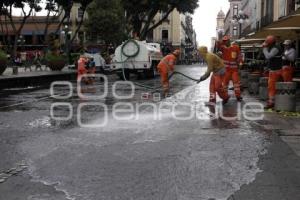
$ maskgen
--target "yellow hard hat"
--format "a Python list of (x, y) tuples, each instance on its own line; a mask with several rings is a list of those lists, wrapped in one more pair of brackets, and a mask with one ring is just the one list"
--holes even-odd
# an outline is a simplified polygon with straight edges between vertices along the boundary
[(199, 49), (199, 53), (202, 55), (204, 55), (208, 53), (208, 48), (205, 46), (201, 46)]

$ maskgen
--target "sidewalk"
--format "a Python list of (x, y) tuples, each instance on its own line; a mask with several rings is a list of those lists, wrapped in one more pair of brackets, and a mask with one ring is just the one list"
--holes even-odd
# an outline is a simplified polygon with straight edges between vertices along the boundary
[(35, 86), (48, 84), (54, 81), (65, 80), (75, 80), (77, 74), (76, 70), (71, 70), (66, 67), (66, 68), (61, 71), (50, 71), (49, 69), (45, 70), (44, 66), (42, 71), (36, 71), (34, 66), (33, 68), (32, 66), (32, 71), (30, 73), (30, 70), (25, 71), (24, 67), (20, 67), (18, 70), (18, 74), (17, 75), (13, 75), (12, 68), (7, 68), (3, 75), (0, 76), (0, 89), (9, 88), (22, 87)]
[[(261, 123), (256, 125), (259, 126), (266, 130), (271, 131), (276, 134), (279, 135), (282, 140), (300, 157), (300, 92), (298, 89), (297, 94), (297, 112), (295, 113), (279, 113), (275, 111), (266, 111), (265, 114), (265, 118)], [(250, 95), (246, 90), (244, 93), (245, 99), (246, 102), (253, 101), (258, 101), (262, 103), (266, 103), (260, 100), (259, 101), (258, 96)]]
[(25, 72), (25, 68), (23, 67), (19, 67), (18, 70), (18, 75), (13, 75), (13, 71), (11, 67), (7, 68), (4, 73), (0, 76), (0, 79), (21, 77), (36, 76), (50, 74), (71, 72), (76, 72), (76, 70), (71, 70), (66, 67), (61, 71), (52, 71), (48, 68), (42, 67), (42, 70), (36, 70), (34, 66), (32, 66), (31, 71), (28, 68)]

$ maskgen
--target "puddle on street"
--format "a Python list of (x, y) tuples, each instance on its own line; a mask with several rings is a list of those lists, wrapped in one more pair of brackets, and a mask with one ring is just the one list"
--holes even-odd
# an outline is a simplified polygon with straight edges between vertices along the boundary
[[(204, 106), (204, 102), (196, 97), (187, 99), (176, 96), (185, 96), (195, 90), (195, 86), (187, 89), (171, 98), (164, 100), (166, 107), (161, 111), (161, 120), (155, 120), (150, 108), (144, 109), (139, 114), (139, 118), (128, 120), (115, 120), (113, 116), (109, 113), (107, 126), (92, 128), (74, 128), (55, 135), (44, 135), (23, 143), (19, 147), (26, 155), (30, 173), (35, 181), (52, 184), (60, 191), (65, 191), (69, 198), (77, 200), (96, 200), (100, 197), (104, 199), (172, 199), (206, 200), (212, 198), (218, 200), (226, 200), (243, 185), (248, 184), (255, 180), (255, 175), (261, 171), (257, 165), (261, 155), (265, 153), (266, 144), (264, 135), (251, 129), (247, 122), (239, 122), (235, 124), (219, 119), (214, 120), (208, 119), (175, 120), (173, 115), (169, 110), (172, 106), (183, 102), (200, 104), (199, 111), (210, 115), (212, 110)], [(188, 109), (181, 106), (175, 114), (186, 116)], [(97, 117), (90, 125), (99, 125), (104, 119)], [(201, 97), (206, 96), (202, 93)]]

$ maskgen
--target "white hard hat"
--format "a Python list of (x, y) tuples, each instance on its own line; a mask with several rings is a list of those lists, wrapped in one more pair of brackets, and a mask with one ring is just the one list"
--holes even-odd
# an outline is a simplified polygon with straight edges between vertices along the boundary
[(291, 45), (292, 43), (292, 41), (290, 40), (285, 40), (283, 44), (286, 45)]

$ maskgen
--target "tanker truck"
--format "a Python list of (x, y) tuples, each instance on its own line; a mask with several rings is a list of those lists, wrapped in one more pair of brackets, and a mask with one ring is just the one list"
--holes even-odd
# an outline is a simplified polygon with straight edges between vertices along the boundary
[(120, 78), (124, 80), (124, 79), (129, 80), (131, 74), (145, 75), (142, 77), (149, 78), (154, 78), (156, 74), (156, 67), (160, 61), (163, 57), (160, 47), (160, 44), (156, 43), (146, 43), (145, 41), (129, 40), (116, 48), (115, 53), (113, 57), (111, 66), (111, 70), (116, 72)]

